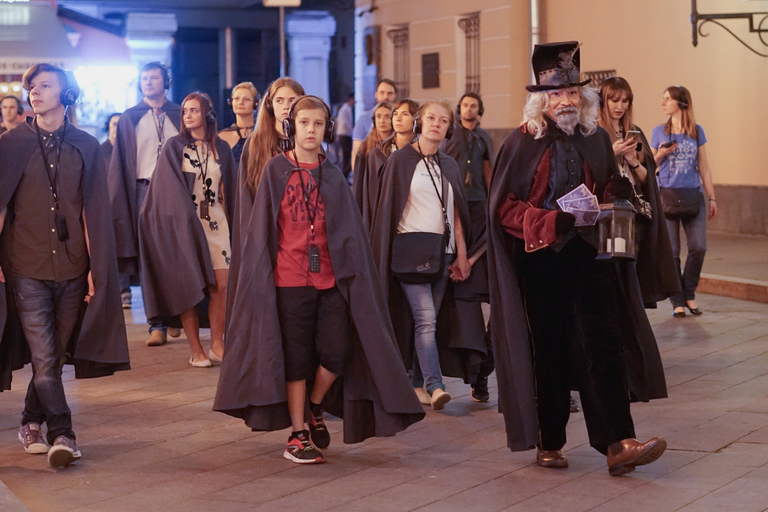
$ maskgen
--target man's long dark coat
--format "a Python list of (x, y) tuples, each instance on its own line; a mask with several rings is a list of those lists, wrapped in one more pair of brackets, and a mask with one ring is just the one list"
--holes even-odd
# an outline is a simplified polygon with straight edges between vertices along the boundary
[[(116, 139), (108, 169), (109, 198), (111, 203), (119, 271), (129, 274), (136, 274), (138, 270), (137, 259), (139, 255), (138, 230), (137, 220), (141, 205), (137, 204), (136, 188), (137, 174), (137, 152), (136, 127), (141, 119), (151, 108), (144, 100), (122, 113), (118, 122)], [(160, 109), (166, 114), (166, 121), (170, 121), (179, 131), (181, 119), (181, 110), (179, 105), (167, 100)]]
[[(539, 162), (553, 142), (554, 124), (547, 121), (551, 128), (542, 138), (536, 139), (522, 128), (518, 128), (509, 135), (502, 146), (495, 165), (489, 198), (488, 249), (491, 301), (491, 324), (499, 394), (499, 410), (504, 414), (508, 447), (514, 451), (532, 449), (539, 441), (532, 350), (525, 309), (515, 262), (517, 255), (524, 250), (523, 241), (505, 232), (498, 219), (498, 211), (510, 193), (523, 202), (527, 200)], [(630, 389), (637, 400), (666, 397), (666, 387), (659, 353), (639, 295), (630, 290), (637, 290), (637, 278), (633, 265), (621, 270), (617, 267), (626, 301), (620, 309), (627, 314), (622, 323), (628, 366), (628, 376)], [(594, 135), (585, 137), (578, 128), (569, 139), (584, 160), (595, 185), (595, 194), (601, 199), (612, 174), (619, 173), (608, 134), (600, 127)]]
[[(390, 315), (405, 366), (410, 369), (413, 361), (414, 343), (413, 317), (409, 303), (397, 279), (391, 270), (391, 254), (392, 244), (409, 195), (412, 178), (416, 168), (423, 156), (409, 144), (390, 155), (379, 174), (379, 192), (372, 223), (370, 239), (382, 289), (387, 300)], [(463, 315), (460, 320), (453, 294), (453, 283), (449, 281), (437, 319), (437, 339), (442, 375), (461, 378), (468, 383), (474, 383), (481, 363), (487, 352), (485, 341), (485, 332), (480, 303), (472, 303), (479, 315)], [(459, 215), (467, 247), (471, 244), (471, 224), (456, 161), (440, 151), (439, 156), (442, 173), (453, 188), (454, 206)]]
[[(184, 171), (182, 167), (184, 147), (193, 141), (188, 135), (177, 135), (167, 140), (163, 149), (140, 212), (139, 229), (141, 280), (145, 310), (147, 318), (170, 319), (199, 304), (205, 299), (208, 287), (215, 286), (216, 281), (206, 236), (192, 198), (196, 174)], [(236, 180), (233, 157), (229, 145), (217, 136), (216, 146), (224, 192), (227, 221), (230, 226), (234, 210), (233, 200)]]
[[(69, 342), (68, 364), (74, 364), (76, 378), (89, 378), (110, 375), (117, 371), (130, 369), (126, 333), (117, 278), (117, 270), (105, 165), (98, 141), (87, 133), (70, 125), (67, 130), (65, 141), (77, 149), (85, 165), (81, 183), (84, 210), (87, 221), (90, 247), (90, 269), (92, 273), (95, 291), (88, 304), (82, 303), (77, 324)], [(29, 360), (28, 348), (16, 310), (12, 286), (12, 271), (6, 257), (5, 240), (0, 239), (3, 249), (0, 253), (0, 262), (7, 282), (0, 289), (0, 391), (10, 389), (12, 370), (20, 368)], [(37, 135), (25, 122), (4, 134), (0, 140), (0, 211), (6, 208), (14, 195), (32, 153), (39, 150)], [(11, 221), (6, 217), (6, 226)]]
[[(370, 249), (349, 187), (341, 171), (326, 160), (319, 170), (312, 171), (316, 182), (320, 171), (320, 191), (325, 203), (327, 240), (336, 284), (348, 304), (351, 327), (351, 341), (343, 376), (338, 378), (324, 400), (324, 406), (329, 413), (344, 418), (344, 443), (356, 443), (372, 436), (391, 436), (423, 418), (425, 414), (411, 387), (397, 349), (383, 298), (379, 289)], [(242, 419), (254, 430), (275, 430), (290, 427), (284, 368), (284, 360), (273, 270), (277, 259), (278, 231), (278, 215), (289, 177), (295, 167), (283, 154), (268, 161), (254, 201), (251, 218), (243, 237), (238, 282), (225, 341), (225, 353), (213, 409)]]

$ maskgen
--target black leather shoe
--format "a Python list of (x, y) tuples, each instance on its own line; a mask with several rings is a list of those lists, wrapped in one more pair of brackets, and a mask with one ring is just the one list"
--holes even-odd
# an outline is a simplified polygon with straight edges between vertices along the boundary
[(675, 311), (673, 310), (672, 316), (675, 318), (684, 318), (686, 315), (685, 310), (684, 308), (679, 311)]
[(702, 314), (703, 312), (700, 308), (696, 307), (697, 308), (691, 308), (690, 306), (686, 305), (686, 306), (692, 315), (698, 316)]

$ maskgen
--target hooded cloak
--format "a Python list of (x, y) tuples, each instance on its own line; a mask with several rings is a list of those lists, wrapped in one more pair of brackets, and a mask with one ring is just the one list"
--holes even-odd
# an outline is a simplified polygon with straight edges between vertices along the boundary
[[(337, 379), (322, 403), (329, 413), (344, 418), (344, 443), (356, 443), (372, 436), (390, 436), (422, 419), (425, 414), (412, 389), (396, 347), (384, 300), (379, 290), (369, 246), (347, 182), (339, 169), (326, 160), (312, 172), (325, 204), (327, 241), (336, 284), (348, 304), (351, 327), (350, 349), (342, 376)], [(241, 260), (225, 344), (225, 353), (213, 409), (242, 419), (254, 430), (275, 430), (290, 427), (290, 420), (287, 403), (282, 340), (276, 302), (276, 290), (273, 270), (277, 258), (279, 209), (288, 180), (295, 167), (283, 154), (268, 161), (254, 201), (250, 221), (241, 234)]]
[[(76, 378), (89, 378), (111, 375), (116, 371), (130, 369), (126, 333), (117, 278), (117, 269), (105, 164), (98, 141), (87, 133), (70, 125), (66, 133), (66, 142), (78, 150), (84, 163), (81, 185), (84, 211), (87, 221), (90, 246), (89, 265), (96, 291), (88, 303), (83, 302), (78, 313), (78, 320), (69, 343), (67, 364), (74, 364)], [(0, 288), (0, 326), (3, 335), (0, 341), (0, 390), (10, 389), (11, 371), (22, 367), (29, 359), (28, 347), (16, 309), (12, 285), (12, 270), (7, 260), (5, 248), (0, 253), (0, 264), (7, 280)], [(0, 211), (6, 208), (14, 195), (32, 153), (39, 149), (37, 135), (31, 127), (32, 118), (28, 118), (26, 122), (7, 132), (0, 139)], [(0, 244), (5, 247), (4, 237), (0, 237)]]
[[(168, 139), (164, 145), (145, 200), (140, 212), (139, 229), (141, 281), (147, 318), (170, 319), (204, 301), (208, 287), (215, 286), (216, 282), (206, 235), (197, 213), (192, 197), (196, 175), (183, 170), (182, 164), (184, 147), (193, 141), (188, 135), (178, 135)], [(233, 201), (236, 177), (231, 149), (225, 141), (216, 136), (216, 148), (224, 191), (227, 221), (230, 226), (234, 213)]]
[(366, 233), (370, 228), (372, 221), (374, 207), (378, 190), (378, 179), (380, 170), (387, 158), (387, 157), (377, 145), (366, 155), (358, 155), (353, 175), (353, 183), (352, 187), (354, 196), (362, 215)]
[[(141, 119), (151, 108), (144, 100), (122, 113), (118, 122), (116, 139), (108, 167), (109, 198), (111, 203), (119, 271), (128, 274), (136, 274), (138, 270), (137, 259), (139, 255), (138, 228), (137, 221), (141, 205), (137, 204), (136, 188), (137, 174), (137, 152), (136, 127)], [(166, 119), (171, 121), (178, 131), (180, 127), (181, 117), (181, 109), (179, 105), (167, 100), (160, 109), (167, 115)]]

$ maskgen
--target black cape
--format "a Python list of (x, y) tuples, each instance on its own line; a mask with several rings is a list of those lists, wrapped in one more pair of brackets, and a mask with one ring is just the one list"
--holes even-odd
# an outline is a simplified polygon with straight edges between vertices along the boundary
[[(205, 233), (197, 214), (192, 198), (195, 174), (182, 171), (183, 148), (193, 141), (188, 135), (177, 135), (167, 140), (164, 145), (145, 200), (140, 212), (139, 229), (141, 280), (145, 310), (147, 318), (169, 319), (203, 302), (208, 286), (214, 286), (216, 281)], [(216, 146), (224, 191), (224, 198), (228, 225), (232, 224), (234, 206), (229, 198), (234, 198), (235, 178), (234, 164), (230, 146), (217, 136)]]
[[(340, 170), (326, 160), (313, 174), (322, 173), (320, 192), (325, 202), (327, 239), (336, 284), (348, 304), (351, 324), (351, 346), (342, 377), (338, 378), (324, 400), (324, 407), (329, 413), (344, 418), (344, 443), (356, 443), (372, 436), (390, 436), (422, 419), (425, 414), (411, 387), (396, 347), (384, 300), (378, 288), (373, 260), (349, 186)], [(283, 154), (268, 161), (256, 195), (250, 221), (242, 238), (242, 250), (237, 289), (225, 340), (225, 353), (213, 409), (242, 419), (254, 430), (275, 430), (290, 427), (290, 421), (287, 404), (281, 334), (277, 310), (273, 269), (277, 255), (278, 231), (277, 220), (288, 179), (295, 167)]]
[[(122, 114), (118, 122), (116, 140), (108, 167), (109, 196), (112, 209), (118, 266), (121, 272), (135, 275), (138, 270), (137, 259), (139, 255), (138, 230), (137, 220), (141, 205), (137, 204), (136, 190), (137, 170), (137, 146), (135, 129), (141, 119), (151, 107), (143, 100)], [(179, 131), (181, 119), (180, 105), (167, 100), (161, 108), (172, 123)]]
[[(423, 156), (409, 144), (389, 156), (379, 175), (379, 193), (372, 222), (370, 239), (382, 289), (387, 300), (390, 315), (405, 366), (410, 369), (413, 361), (414, 341), (413, 318), (409, 304), (396, 277), (391, 270), (391, 249), (395, 234), (409, 195), (411, 182), (417, 165)], [(475, 383), (481, 362), (487, 354), (485, 342), (485, 330), (479, 303), (473, 303), (472, 316), (467, 316), (456, 308), (453, 283), (449, 281), (437, 319), (437, 339), (442, 375), (461, 378), (468, 383)], [(444, 176), (453, 188), (455, 207), (459, 214), (467, 247), (471, 247), (471, 224), (456, 161), (440, 151), (440, 165)]]
[(636, 130), (640, 131), (640, 138), (643, 145), (642, 162), (647, 171), (646, 183), (642, 187), (644, 199), (650, 203), (653, 211), (652, 219), (649, 223), (640, 219), (642, 232), (637, 257), (637, 274), (643, 302), (646, 308), (655, 308), (657, 302), (664, 300), (680, 290), (679, 274), (673, 257), (670, 239), (664, 216), (659, 189), (656, 178), (656, 164), (647, 139), (639, 127), (635, 126)]
[[(532, 449), (539, 441), (532, 350), (525, 310), (515, 263), (516, 254), (524, 250), (522, 241), (506, 233), (498, 220), (497, 213), (510, 192), (520, 200), (527, 200), (539, 161), (552, 142), (556, 128), (552, 122), (547, 133), (539, 140), (519, 127), (508, 136), (501, 148), (495, 165), (489, 198), (488, 252), (491, 304), (491, 325), (499, 395), (499, 410), (504, 414), (508, 447), (514, 451)], [(666, 396), (666, 385), (657, 346), (639, 295), (636, 275), (633, 264), (617, 268), (626, 304), (621, 309), (627, 313), (622, 322), (628, 366), (627, 371), (631, 391), (636, 399), (646, 400)], [(619, 173), (608, 135), (602, 128), (598, 128), (596, 134), (585, 137), (578, 128), (570, 139), (586, 163), (595, 186), (595, 194), (601, 199), (612, 174)]]
[[(117, 270), (105, 165), (98, 141), (87, 133), (70, 125), (67, 130), (66, 141), (78, 150), (85, 164), (81, 182), (83, 203), (88, 226), (90, 245), (90, 268), (96, 290), (89, 303), (82, 302), (77, 324), (69, 343), (67, 364), (74, 364), (76, 378), (89, 378), (110, 375), (117, 371), (130, 369), (126, 332), (117, 277)], [(10, 389), (12, 370), (20, 368), (29, 360), (28, 348), (15, 307), (12, 285), (12, 270), (6, 259), (7, 251), (3, 249), (0, 253), (0, 262), (7, 282), (0, 288), (0, 328), (2, 335), (0, 342), (0, 391)], [(3, 134), (0, 140), (0, 212), (9, 205), (33, 151), (39, 150), (37, 135), (30, 127), (33, 118), (28, 118), (26, 122)], [(0, 243), (4, 248), (6, 241), (0, 236)]]
[(366, 231), (370, 230), (376, 198), (378, 190), (378, 181), (380, 170), (387, 158), (383, 151), (376, 145), (367, 155), (358, 155), (354, 168), (352, 190), (359, 209), (361, 213)]

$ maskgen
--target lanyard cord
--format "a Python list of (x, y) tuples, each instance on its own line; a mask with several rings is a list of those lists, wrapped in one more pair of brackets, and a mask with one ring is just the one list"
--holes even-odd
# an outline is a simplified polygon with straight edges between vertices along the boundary
[(193, 144), (196, 155), (200, 166), (202, 181), (207, 200), (210, 190), (210, 186), (207, 182), (208, 163), (209, 159), (210, 152), (207, 148), (207, 144), (203, 150), (203, 155), (205, 156), (205, 160), (202, 159), (200, 153), (198, 149), (197, 141), (194, 141)]
[[(307, 217), (310, 222), (311, 241), (314, 242), (315, 234), (314, 222), (316, 217), (316, 210), (318, 206), (320, 194), (319, 190), (322, 179), (322, 174), (320, 156), (318, 153), (318, 179), (316, 188), (317, 192), (314, 208), (311, 209), (309, 201), (311, 198), (311, 190), (308, 195), (302, 175), (302, 169), (298, 165), (298, 160), (294, 149), (294, 160), (297, 164), (296, 170), (298, 171), (301, 184), (302, 196), (305, 206)], [(308, 184), (312, 184), (313, 179), (310, 170), (306, 170), (309, 176)]]
[[(444, 230), (443, 234), (446, 235), (445, 240), (446, 248), (450, 243), (450, 235), (451, 229), (447, 214), (443, 195), (439, 192), (435, 178), (433, 175), (433, 169), (430, 163), (430, 157), (423, 154), (418, 141), (417, 142), (417, 148), (424, 162), (431, 181), (441, 204), (441, 208), (444, 222)], [(443, 181), (442, 170), (440, 166), (439, 157), (437, 153), (435, 156), (437, 160), (437, 167), (434, 171), (435, 176), (438, 176), (440, 180), (441, 187), (442, 189)], [(439, 175), (437, 170), (440, 169)]]
[[(44, 163), (46, 175), (48, 179), (54, 200), (54, 206), (56, 211), (59, 211), (58, 192), (58, 173), (62, 146), (66, 135), (67, 125), (65, 120), (62, 136), (60, 140), (56, 137), (55, 133), (51, 135), (57, 144), (55, 162), (53, 166), (50, 164), (43, 146), (43, 140), (37, 120), (35, 120), (35, 126), (39, 144)], [(52, 166), (54, 170), (53, 177), (51, 177), (50, 170)]]
[(159, 114), (156, 114), (154, 108), (151, 108), (153, 119), (157, 134), (158, 138), (158, 145), (157, 158), (159, 159), (161, 152), (164, 140), (164, 126), (166, 118), (165, 112), (161, 110)]

